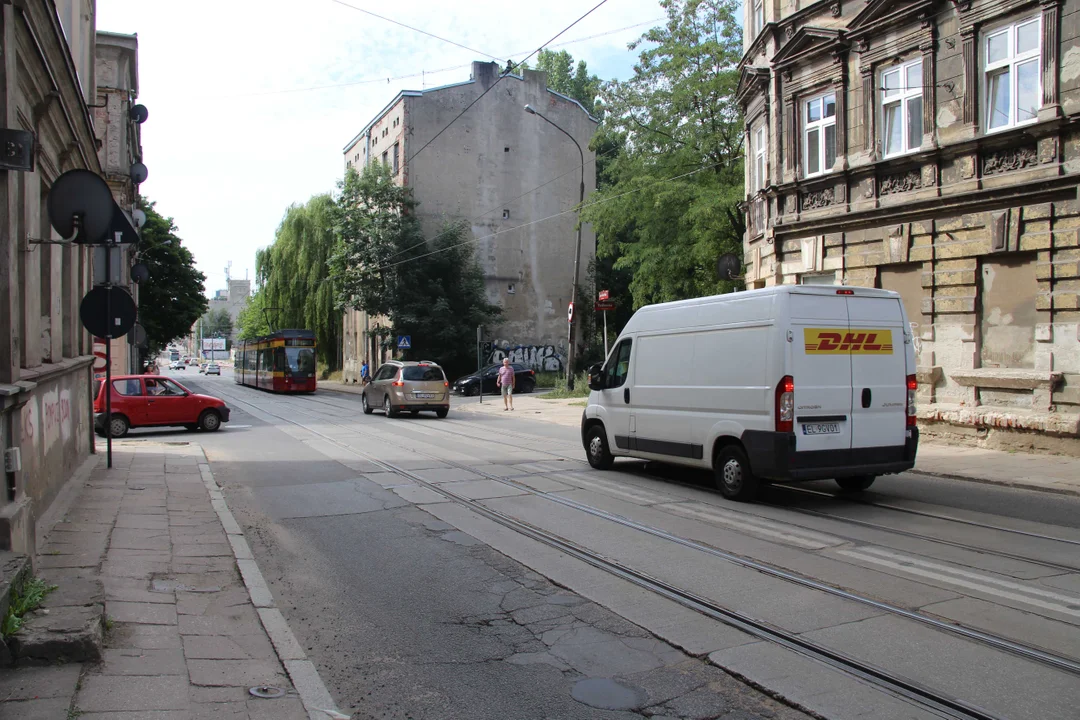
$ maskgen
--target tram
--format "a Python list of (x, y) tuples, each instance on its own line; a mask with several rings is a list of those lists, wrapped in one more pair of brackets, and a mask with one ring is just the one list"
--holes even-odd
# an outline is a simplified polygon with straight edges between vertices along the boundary
[(235, 346), (234, 378), (236, 383), (275, 392), (298, 393), (316, 391), (316, 371), (315, 336), (312, 330), (286, 329), (274, 332), (269, 335), (238, 342)]

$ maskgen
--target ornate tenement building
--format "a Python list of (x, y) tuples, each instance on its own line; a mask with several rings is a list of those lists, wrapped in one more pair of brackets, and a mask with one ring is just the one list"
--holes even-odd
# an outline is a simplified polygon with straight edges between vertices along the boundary
[(925, 432), (967, 437), (981, 443), (1041, 447), (1080, 455), (1080, 203), (1077, 196), (1080, 142), (1080, 0), (921, 0), (909, 3), (891, 0), (746, 0), (746, 46), (737, 93), (746, 117), (745, 277), (748, 288), (784, 283), (848, 284), (899, 291), (910, 319), (919, 370), (919, 416)]

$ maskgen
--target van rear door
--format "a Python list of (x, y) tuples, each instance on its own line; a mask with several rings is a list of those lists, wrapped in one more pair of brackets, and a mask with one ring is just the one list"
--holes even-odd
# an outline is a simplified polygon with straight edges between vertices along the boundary
[(893, 297), (873, 297), (854, 295), (847, 298), (850, 332), (849, 339), (852, 371), (852, 437), (853, 461), (860, 461), (858, 450), (866, 448), (903, 447), (905, 443), (907, 386), (905, 323), (900, 299)]
[(799, 453), (819, 451), (839, 451), (846, 454), (850, 450), (852, 438), (851, 408), (851, 354), (846, 348), (841, 349), (844, 337), (849, 330), (847, 302), (845, 296), (809, 292), (790, 294), (790, 313), (793, 335), (791, 344), (795, 410), (793, 430), (796, 436), (796, 449)]

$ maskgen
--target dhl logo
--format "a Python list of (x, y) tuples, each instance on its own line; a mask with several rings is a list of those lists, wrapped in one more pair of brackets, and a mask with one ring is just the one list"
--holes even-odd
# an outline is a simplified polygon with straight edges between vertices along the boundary
[(866, 329), (852, 330), (829, 328), (804, 328), (804, 340), (806, 354), (893, 354), (892, 331), (888, 329)]

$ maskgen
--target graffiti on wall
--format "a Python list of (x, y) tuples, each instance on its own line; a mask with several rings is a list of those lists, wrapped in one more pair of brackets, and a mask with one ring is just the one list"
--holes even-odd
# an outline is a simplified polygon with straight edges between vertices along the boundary
[(29, 447), (43, 447), (46, 453), (59, 441), (68, 442), (72, 436), (71, 390), (67, 389), (54, 389), (43, 394), (40, 399), (34, 396), (22, 409), (22, 442)]
[(501, 363), (504, 358), (508, 358), (514, 363), (519, 363), (538, 371), (560, 371), (564, 368), (565, 358), (564, 347), (550, 344), (532, 345), (515, 345), (508, 341), (502, 340), (497, 340), (493, 343), (494, 348), (487, 362), (491, 363)]

